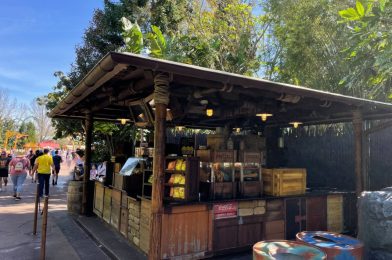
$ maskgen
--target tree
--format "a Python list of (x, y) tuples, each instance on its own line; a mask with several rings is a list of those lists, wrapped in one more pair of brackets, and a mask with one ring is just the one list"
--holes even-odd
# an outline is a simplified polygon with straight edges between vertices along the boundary
[(347, 32), (337, 23), (340, 19), (338, 11), (347, 6), (350, 0), (337, 1), (321, 0), (310, 0), (306, 1), (298, 0), (289, 1), (279, 0), (274, 1), (267, 1), (265, 9), (271, 23), (270, 29), (271, 35), (269, 41), (274, 48), (270, 50), (265, 60), (267, 65), (266, 72), (267, 77), (275, 80), (309, 87), (319, 89), (346, 94), (355, 94), (352, 90), (342, 87), (339, 83), (344, 76), (349, 72), (349, 67), (342, 54), (342, 50), (348, 47), (347, 36)]
[(37, 130), (37, 141), (39, 142), (50, 139), (52, 138), (54, 130), (51, 123), (51, 119), (46, 115), (48, 111), (46, 107), (46, 99), (44, 98), (40, 98), (32, 102), (30, 107), (31, 113), (35, 127)]
[(137, 23), (133, 23), (124, 17), (122, 20), (123, 24), (123, 35), (125, 44), (125, 50), (134, 53), (141, 53), (143, 50), (153, 57), (171, 60), (242, 74), (252, 75), (259, 70), (261, 63), (260, 57), (258, 51), (262, 45), (268, 26), (265, 15), (254, 15), (254, 6), (251, 2), (247, 3), (238, 0), (224, 1), (210, 1), (193, 1), (190, 9), (193, 12), (188, 13), (187, 17), (179, 20), (184, 26), (177, 31), (165, 29), (168, 33), (164, 35), (158, 26), (152, 25), (149, 32), (144, 32)]
[(346, 56), (346, 61), (350, 68), (349, 72), (346, 76), (342, 78), (341, 85), (349, 89), (354, 89), (356, 96), (385, 101), (392, 99), (392, 91), (391, 87), (392, 79), (392, 70), (391, 66), (392, 60), (392, 37), (391, 33), (392, 27), (392, 2), (388, 0), (369, 0), (367, 1), (356, 1), (356, 5), (339, 11), (340, 16), (343, 20), (344, 28), (348, 34), (350, 45), (344, 52)]

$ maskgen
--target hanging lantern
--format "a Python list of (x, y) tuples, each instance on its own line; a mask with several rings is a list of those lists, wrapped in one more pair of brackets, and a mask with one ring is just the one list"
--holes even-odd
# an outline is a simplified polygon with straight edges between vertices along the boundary
[(267, 113), (260, 113), (255, 115), (261, 117), (262, 121), (264, 122), (268, 119), (266, 118), (273, 116), (273, 114)]
[(119, 119), (122, 125), (125, 125), (128, 120), (124, 118), (120, 118), (122, 119)]
[(301, 122), (290, 122), (289, 124), (293, 125), (294, 128), (298, 128), (299, 125), (304, 124)]

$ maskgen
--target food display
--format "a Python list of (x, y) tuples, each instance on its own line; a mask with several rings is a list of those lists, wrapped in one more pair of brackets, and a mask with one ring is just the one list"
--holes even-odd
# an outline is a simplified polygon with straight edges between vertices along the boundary
[[(199, 160), (195, 157), (180, 157), (174, 158), (169, 156), (166, 161), (165, 178), (165, 196), (167, 199), (178, 200), (187, 200), (196, 198), (198, 191), (198, 184), (190, 181), (191, 178), (197, 178), (198, 183), (199, 167), (192, 167), (198, 170), (193, 171), (189, 165), (193, 165), (192, 162), (196, 160), (197, 166), (199, 165)], [(196, 190), (194, 186), (197, 186)]]

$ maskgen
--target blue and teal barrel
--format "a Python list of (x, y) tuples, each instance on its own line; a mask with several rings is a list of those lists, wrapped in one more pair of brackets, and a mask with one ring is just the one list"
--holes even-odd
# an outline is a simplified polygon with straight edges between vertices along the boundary
[(254, 244), (253, 249), (253, 260), (315, 260), (321, 260), (326, 259), (326, 254), (321, 250), (316, 247), (297, 241), (278, 240), (276, 241), (262, 241)]
[(296, 239), (301, 242), (318, 247), (326, 253), (328, 260), (359, 260), (363, 259), (364, 250), (364, 246), (362, 242), (352, 237), (336, 233), (331, 232), (319, 231), (305, 231), (297, 234)]

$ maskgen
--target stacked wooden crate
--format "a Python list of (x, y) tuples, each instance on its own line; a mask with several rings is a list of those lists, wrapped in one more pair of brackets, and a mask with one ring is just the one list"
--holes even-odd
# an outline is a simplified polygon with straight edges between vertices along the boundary
[(299, 195), (306, 193), (306, 169), (298, 168), (278, 168), (276, 169), (262, 169), (262, 176), (264, 189), (264, 193), (268, 195), (276, 196)]
[(93, 211), (98, 217), (102, 218), (103, 211), (104, 205), (104, 188), (103, 184), (97, 181), (95, 182), (94, 201), (94, 206)]
[(112, 189), (108, 187), (104, 187), (104, 198), (103, 215), (103, 219), (109, 224), (110, 224), (111, 218), (111, 207), (112, 193)]
[(264, 216), (264, 240), (277, 239), (285, 239), (285, 225), (284, 216), (285, 218), (284, 211), (284, 203), (282, 199), (275, 199), (271, 200), (266, 200), (266, 212)]
[(141, 203), (135, 199), (130, 197), (128, 197), (128, 209), (129, 213), (128, 230), (128, 239), (137, 246), (141, 245), (140, 244), (140, 219), (141, 207)]
[(120, 219), (119, 230), (121, 234), (127, 238), (128, 236), (128, 224), (129, 220), (128, 213), (128, 197), (126, 192), (124, 191), (122, 191), (121, 200)]
[(150, 227), (151, 207), (151, 201), (146, 200), (142, 200), (141, 202), (140, 225), (140, 243), (139, 247), (146, 253), (148, 253), (149, 249), (149, 245), (150, 235), (149, 237), (150, 231)]
[(343, 197), (340, 193), (335, 195), (328, 195), (327, 198), (327, 230), (333, 232), (339, 233), (343, 231)]
[(115, 189), (116, 188), (112, 189), (112, 199), (111, 214), (111, 218), (110, 223), (115, 229), (119, 229), (120, 220), (121, 202), (121, 190)]
[(240, 201), (238, 204), (238, 214), (240, 217), (243, 216), (262, 215), (266, 212), (266, 208), (265, 207), (266, 203), (265, 200), (253, 200), (249, 201)]

